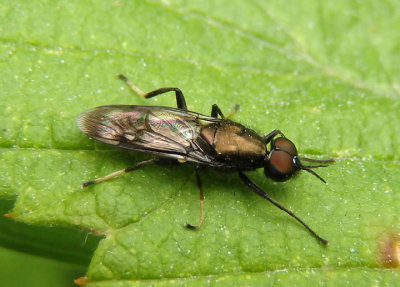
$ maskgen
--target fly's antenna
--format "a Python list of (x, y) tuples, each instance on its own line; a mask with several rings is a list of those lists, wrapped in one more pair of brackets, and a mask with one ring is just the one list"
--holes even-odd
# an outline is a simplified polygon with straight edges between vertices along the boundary
[(306, 170), (308, 172), (312, 174), (322, 181), (322, 182), (326, 183), (326, 181), (314, 171), (309, 168), (325, 167), (328, 167), (324, 165), (319, 165), (317, 166), (302, 166), (301, 169)]
[[(323, 182), (326, 183), (326, 181), (314, 171), (311, 169), (316, 168), (323, 167), (327, 167), (327, 165), (313, 165), (303, 166), (303, 165), (299, 168), (305, 170), (315, 176)], [(308, 162), (323, 163), (332, 163), (336, 161), (333, 159), (322, 160), (312, 159), (303, 157), (299, 157), (298, 156), (299, 160)]]
[(297, 157), (302, 161), (312, 162), (319, 163), (333, 163), (336, 161), (333, 159), (321, 160), (313, 159), (302, 157)]

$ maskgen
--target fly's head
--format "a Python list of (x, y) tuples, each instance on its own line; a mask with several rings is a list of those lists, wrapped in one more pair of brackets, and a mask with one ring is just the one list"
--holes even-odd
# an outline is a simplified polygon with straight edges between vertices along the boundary
[(300, 162), (298, 158), (298, 153), (296, 148), (294, 144), (289, 140), (283, 137), (279, 137), (272, 140), (270, 144), (271, 144), (271, 148), (269, 152), (267, 151), (264, 163), (264, 174), (268, 177), (276, 181), (285, 181), (294, 175), (301, 167)]
[(288, 139), (284, 137), (278, 137), (270, 141), (271, 147), (270, 151), (267, 150), (266, 155), (264, 161), (264, 174), (268, 177), (276, 181), (285, 181), (290, 178), (300, 170), (305, 170), (312, 174), (318, 178), (325, 183), (326, 183), (324, 179), (311, 169), (319, 167), (324, 167), (327, 165), (302, 165), (299, 159), (306, 161), (313, 162), (326, 163), (333, 162), (333, 159), (327, 160), (318, 160), (303, 158), (298, 157), (298, 153), (296, 147), (293, 142)]

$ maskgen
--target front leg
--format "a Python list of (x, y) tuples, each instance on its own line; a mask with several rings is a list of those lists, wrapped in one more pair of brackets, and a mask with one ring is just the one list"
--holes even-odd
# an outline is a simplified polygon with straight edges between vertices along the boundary
[(285, 135), (279, 130), (276, 129), (274, 130), (265, 136), (263, 141), (264, 141), (265, 144), (268, 144), (275, 136), (279, 134), (280, 135), (283, 137), (285, 137)]
[(322, 243), (325, 245), (328, 245), (328, 241), (322, 238), (314, 231), (304, 222), (299, 218), (291, 211), (283, 206), (281, 204), (274, 200), (266, 193), (250, 180), (243, 172), (239, 171), (239, 176), (245, 185), (258, 195), (267, 200), (280, 209), (288, 214), (295, 219), (301, 224), (317, 239)]

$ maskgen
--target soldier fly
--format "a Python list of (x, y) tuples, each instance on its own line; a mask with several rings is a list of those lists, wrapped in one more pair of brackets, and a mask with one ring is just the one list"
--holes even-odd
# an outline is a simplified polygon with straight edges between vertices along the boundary
[[(169, 92), (175, 92), (177, 108), (160, 106), (116, 105), (101, 106), (91, 109), (79, 115), (76, 120), (78, 128), (91, 138), (110, 145), (153, 155), (152, 159), (140, 162), (133, 166), (112, 173), (104, 177), (83, 183), (82, 188), (97, 183), (105, 181), (121, 174), (136, 170), (153, 163), (194, 163), (197, 182), (200, 195), (200, 216), (197, 225), (185, 224), (185, 228), (194, 229), (199, 228), (203, 220), (203, 205), (204, 197), (200, 175), (200, 169), (206, 167), (227, 171), (236, 171), (244, 184), (254, 192), (294, 218), (300, 223), (316, 238), (322, 243), (327, 245), (328, 241), (322, 238), (292, 212), (273, 199), (247, 177), (244, 172), (264, 168), (264, 175), (276, 181), (286, 181), (300, 170), (304, 170), (312, 174), (325, 183), (325, 180), (311, 169), (327, 166), (320, 164), (333, 162), (333, 160), (318, 160), (300, 157), (294, 144), (279, 130), (274, 130), (265, 136), (261, 136), (254, 131), (228, 119), (238, 108), (238, 104), (230, 116), (225, 117), (220, 109), (216, 104), (212, 105), (211, 116), (207, 116), (188, 110), (184, 96), (179, 88), (170, 87), (162, 88), (146, 93), (140, 90), (122, 74), (117, 75), (137, 94), (147, 99)], [(303, 165), (301, 161), (320, 163), (316, 165)]]

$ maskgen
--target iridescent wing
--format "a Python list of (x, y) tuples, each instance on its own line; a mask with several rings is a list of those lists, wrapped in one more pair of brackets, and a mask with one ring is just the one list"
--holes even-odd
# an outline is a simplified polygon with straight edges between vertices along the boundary
[(90, 137), (110, 145), (132, 150), (155, 154), (158, 156), (177, 159), (183, 161), (191, 161), (203, 163), (210, 163), (214, 157), (212, 148), (199, 136), (202, 125), (216, 123), (219, 119), (205, 116), (192, 112), (167, 107), (149, 106), (119, 105), (112, 105), (98, 107), (87, 111), (78, 116), (76, 121), (79, 128)]

